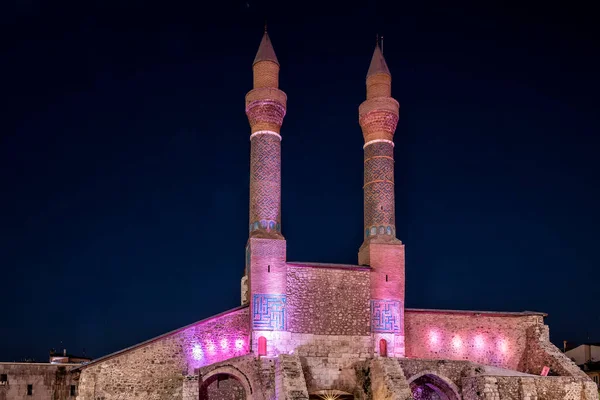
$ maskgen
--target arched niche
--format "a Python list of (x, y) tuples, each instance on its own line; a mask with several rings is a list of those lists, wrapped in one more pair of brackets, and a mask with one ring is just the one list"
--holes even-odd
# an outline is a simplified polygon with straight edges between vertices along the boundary
[(253, 400), (253, 391), (249, 380), (245, 374), (238, 369), (232, 366), (221, 366), (202, 375), (199, 380), (199, 400)]
[(461, 400), (460, 392), (457, 386), (449, 379), (438, 374), (433, 371), (424, 371), (411, 377), (408, 381), (414, 400)]
[(355, 396), (352, 394), (344, 391), (332, 389), (333, 390), (320, 390), (309, 393), (309, 400), (355, 400)]

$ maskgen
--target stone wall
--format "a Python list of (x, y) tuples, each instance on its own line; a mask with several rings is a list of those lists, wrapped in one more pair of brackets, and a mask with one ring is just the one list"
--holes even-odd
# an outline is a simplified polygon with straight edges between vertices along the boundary
[[(357, 384), (355, 366), (373, 356), (373, 345), (371, 336), (318, 335), (304, 333), (277, 332), (262, 332), (267, 338), (267, 352), (269, 357), (280, 355), (292, 354), (300, 357), (309, 394), (319, 390), (335, 389), (342, 390), (352, 393)], [(257, 342), (256, 337), (252, 342)]]
[(207, 386), (206, 390), (207, 398), (211, 400), (246, 400), (246, 394), (244, 388), (237, 379), (229, 377), (227, 374), (223, 376), (216, 376), (214, 380)]
[(411, 358), (465, 360), (522, 371), (526, 370), (525, 362), (526, 358), (525, 353), (527, 346), (527, 330), (533, 326), (543, 326), (543, 319), (542, 315), (516, 313), (512, 314), (503, 314), (405, 309), (405, 336), (406, 356)]
[(248, 339), (249, 321), (248, 308), (244, 307), (230, 311), (186, 327), (97, 360), (82, 368), (77, 399), (81, 400), (145, 399), (182, 399), (184, 385), (190, 391), (189, 384), (183, 385), (196, 368), (248, 353)]
[[(19, 399), (38, 400), (60, 400), (75, 399), (70, 396), (71, 385), (77, 386), (78, 374), (70, 374), (68, 371), (75, 366), (72, 364), (65, 365), (44, 363), (0, 363), (0, 374), (7, 374), (7, 383), (0, 385), (0, 400), (15, 400)], [(28, 385), (32, 385), (32, 394), (28, 396), (27, 391)]]
[(307, 389), (304, 375), (300, 359), (298, 355), (282, 355), (277, 359), (276, 372), (277, 389), (276, 392), (276, 399), (281, 400), (308, 400), (309, 395)]
[(287, 285), (287, 330), (291, 332), (324, 335), (370, 335), (370, 309), (369, 270), (364, 268), (324, 267), (307, 266), (288, 264)]
[(304, 334), (296, 334), (298, 345), (294, 351), (300, 358), (304, 372), (305, 380), (309, 393), (321, 390), (335, 389), (345, 391), (349, 393), (354, 393), (357, 387), (356, 366), (372, 356), (372, 338), (368, 336), (327, 336)]
[(399, 363), (396, 359), (384, 358), (371, 359), (370, 366), (371, 392), (373, 400), (406, 400), (411, 398), (411, 391)]
[(561, 351), (549, 341), (549, 326), (541, 325), (535, 325), (527, 329), (527, 355), (525, 358), (525, 371), (534, 374), (540, 374), (544, 366), (550, 367), (551, 373), (559, 375), (572, 376), (584, 379), (591, 379)]
[[(195, 387), (200, 388), (200, 399), (206, 399), (208, 393), (204, 389), (206, 384), (210, 385), (216, 375), (227, 375), (237, 380), (244, 390), (247, 400), (262, 400), (273, 399), (275, 395), (275, 364), (273, 359), (262, 358), (258, 358), (253, 355), (246, 355), (216, 363), (199, 368), (194, 371), (194, 377), (187, 377), (191, 380), (196, 379), (199, 385)], [(194, 400), (198, 399), (198, 390), (195, 397), (184, 398), (184, 400)]]
[(462, 395), (464, 400), (507, 400), (528, 399), (551, 400), (598, 400), (598, 390), (594, 383), (585, 381), (579, 378), (567, 377), (528, 377), (494, 376), (477, 376), (464, 378)]

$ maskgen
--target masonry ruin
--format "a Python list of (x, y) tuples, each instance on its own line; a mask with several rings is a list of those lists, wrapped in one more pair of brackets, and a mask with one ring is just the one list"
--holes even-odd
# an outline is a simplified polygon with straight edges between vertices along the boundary
[[(253, 88), (246, 96), (246, 111), (251, 129), (249, 233), (241, 292), (242, 306), (77, 367), (71, 372), (79, 374), (77, 400), (157, 399), (238, 399), (259, 400), (282, 399), (447, 400), (504, 399), (587, 400), (598, 399), (598, 387), (551, 343), (543, 313), (430, 310), (405, 308), (405, 268), (404, 245), (396, 236), (394, 185), (394, 136), (399, 116), (399, 104), (391, 95), (392, 77), (379, 46), (375, 48), (366, 79), (366, 100), (359, 106), (359, 121), (364, 139), (364, 242), (359, 246), (357, 265), (288, 262), (281, 217), (281, 130), (287, 107), (287, 96), (279, 87), (279, 63), (266, 30), (253, 64)], [(546, 366), (549, 370), (548, 376), (541, 376)]]

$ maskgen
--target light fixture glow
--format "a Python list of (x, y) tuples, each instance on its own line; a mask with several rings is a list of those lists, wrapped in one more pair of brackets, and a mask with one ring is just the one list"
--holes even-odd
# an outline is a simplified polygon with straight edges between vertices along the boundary
[(452, 346), (456, 349), (458, 349), (462, 347), (462, 341), (460, 337), (456, 336), (452, 339)]
[(483, 348), (485, 344), (482, 335), (477, 335), (474, 340), (476, 348), (481, 349)]
[(244, 345), (244, 340), (240, 339), (237, 339), (235, 342), (235, 348), (239, 350), (243, 349)]
[(214, 355), (216, 348), (215, 344), (211, 341), (208, 341), (206, 347), (207, 348), (209, 353)]
[(199, 344), (195, 344), (192, 349), (192, 357), (196, 360), (198, 361), (203, 359), (204, 355), (203, 351), (200, 345)]
[(500, 339), (498, 343), (498, 347), (502, 353), (506, 353), (508, 350), (508, 345), (505, 339)]
[(439, 336), (437, 332), (435, 331), (430, 331), (429, 336), (430, 343), (435, 344), (437, 344), (439, 341)]

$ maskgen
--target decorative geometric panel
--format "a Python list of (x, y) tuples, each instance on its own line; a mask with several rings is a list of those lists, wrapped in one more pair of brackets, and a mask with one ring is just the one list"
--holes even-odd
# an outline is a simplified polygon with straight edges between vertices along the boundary
[(252, 307), (253, 319), (252, 323), (253, 329), (275, 331), (285, 330), (286, 325), (285, 316), (286, 295), (270, 294), (254, 294)]
[[(390, 226), (391, 234), (395, 231), (394, 171), (393, 148), (393, 144), (386, 142), (378, 142), (367, 145), (364, 149), (364, 228), (366, 229), (376, 225), (375, 233), (371, 230), (369, 236), (376, 234), (386, 234), (386, 226)], [(384, 225), (384, 232), (381, 232), (381, 225)]]
[(402, 310), (400, 301), (392, 300), (371, 300), (371, 310), (372, 332), (387, 333), (396, 333), (400, 332), (402, 321)]
[(276, 136), (270, 135), (259, 135), (252, 138), (251, 143), (250, 188), (250, 220), (256, 228), (258, 222), (258, 226), (265, 230), (268, 226), (268, 221), (280, 222), (281, 180), (281, 153), (280, 140)]

